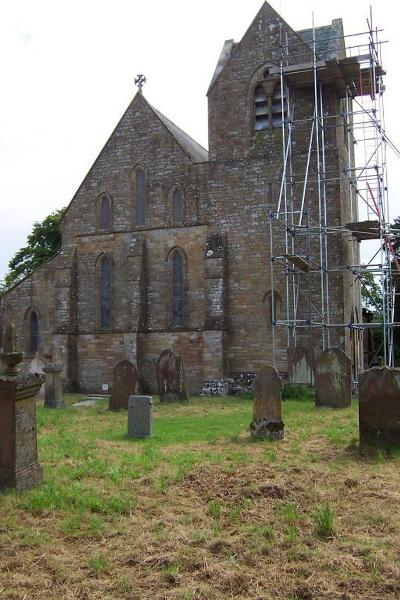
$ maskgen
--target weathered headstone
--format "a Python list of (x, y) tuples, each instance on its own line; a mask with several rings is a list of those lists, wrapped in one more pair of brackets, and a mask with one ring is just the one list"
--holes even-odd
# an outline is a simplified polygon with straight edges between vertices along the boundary
[(253, 422), (249, 425), (252, 437), (264, 437), (271, 440), (280, 439), (284, 438), (284, 426), (281, 415), (282, 391), (282, 381), (275, 367), (267, 365), (260, 370), (255, 380), (254, 389)]
[(41, 483), (43, 478), (43, 472), (38, 460), (36, 422), (36, 404), (35, 397), (45, 379), (43, 375), (27, 373), (21, 373), (17, 366), (21, 362), (23, 355), (15, 349), (14, 326), (10, 325), (6, 330), (4, 348), (0, 356), (3, 363), (7, 365), (5, 372), (0, 378), (0, 489), (11, 488), (22, 490), (32, 487)]
[(45, 352), (45, 357), (48, 361), (43, 370), (46, 376), (45, 387), (45, 395), (44, 406), (48, 408), (64, 408), (65, 406), (62, 392), (61, 371), (62, 370), (61, 365), (54, 360), (54, 353), (52, 348), (48, 348)]
[(173, 350), (167, 349), (163, 350), (157, 362), (157, 373), (158, 389), (161, 402), (188, 401), (189, 400), (185, 382), (183, 364), (180, 356), (176, 354)]
[(152, 408), (153, 400), (151, 396), (130, 396), (128, 402), (128, 438), (140, 438), (152, 436)]
[(292, 344), (287, 350), (288, 358), (288, 375), (289, 383), (301, 385), (311, 385), (314, 383), (313, 362), (313, 351), (306, 347), (301, 345), (296, 345)]
[(352, 388), (352, 378), (351, 359), (339, 348), (329, 348), (320, 353), (315, 362), (315, 405), (319, 407), (345, 408), (351, 406)]
[(138, 394), (138, 375), (136, 367), (130, 362), (126, 360), (121, 362), (114, 368), (113, 375), (112, 391), (109, 403), (109, 409), (114, 410), (127, 409), (129, 396)]
[(384, 367), (374, 367), (360, 374), (359, 381), (359, 428), (361, 445), (371, 445), (379, 447), (400, 446), (400, 369)]

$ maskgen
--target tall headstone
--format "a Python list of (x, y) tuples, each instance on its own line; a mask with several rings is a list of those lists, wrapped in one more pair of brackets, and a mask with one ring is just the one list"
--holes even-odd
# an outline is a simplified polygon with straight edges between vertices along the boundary
[(351, 359), (339, 348), (329, 348), (320, 353), (315, 362), (315, 406), (320, 407), (345, 408), (351, 406), (352, 388), (352, 378)]
[(313, 351), (304, 346), (292, 344), (287, 350), (288, 360), (288, 368), (289, 372), (288, 375), (289, 383), (301, 385), (313, 385), (314, 381), (313, 364)]
[(157, 373), (158, 389), (161, 402), (189, 401), (186, 387), (182, 360), (180, 356), (170, 349), (163, 350), (157, 362)]
[(53, 348), (48, 347), (45, 352), (45, 357), (48, 361), (43, 370), (46, 376), (45, 387), (45, 396), (44, 405), (48, 408), (64, 408), (65, 406), (62, 392), (61, 369), (62, 371), (61, 365), (54, 360), (54, 353)]
[(112, 393), (109, 402), (109, 409), (114, 410), (127, 409), (129, 396), (137, 395), (138, 391), (138, 375), (136, 367), (131, 362), (124, 360), (115, 366), (113, 373)]
[(361, 445), (371, 445), (379, 447), (400, 446), (400, 368), (374, 367), (360, 374), (359, 381), (359, 429)]
[(44, 375), (25, 373), (21, 373), (17, 366), (21, 362), (23, 355), (17, 351), (15, 345), (14, 327), (11, 323), (6, 330), (4, 348), (0, 358), (7, 367), (4, 373), (0, 378), (0, 489), (13, 488), (19, 491), (30, 488), (41, 483), (43, 478), (43, 471), (38, 461), (36, 420), (36, 404), (35, 397), (44, 381)]
[(142, 438), (152, 436), (152, 410), (153, 400), (151, 396), (130, 396), (128, 402), (128, 438)]
[(251, 435), (254, 437), (264, 437), (271, 440), (280, 439), (284, 438), (284, 425), (281, 414), (282, 394), (282, 381), (275, 367), (267, 365), (260, 370), (256, 378), (254, 386), (253, 420), (250, 426)]

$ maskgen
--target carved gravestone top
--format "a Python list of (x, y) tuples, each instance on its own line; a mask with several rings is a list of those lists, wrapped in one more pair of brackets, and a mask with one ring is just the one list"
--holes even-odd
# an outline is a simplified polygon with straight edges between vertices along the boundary
[(170, 349), (163, 350), (157, 362), (157, 373), (158, 389), (161, 402), (188, 401), (188, 396), (185, 381), (183, 364), (180, 356)]
[(116, 365), (113, 372), (112, 392), (109, 403), (109, 409), (114, 410), (127, 409), (129, 396), (137, 395), (138, 391), (138, 375), (136, 367), (130, 362), (125, 360)]
[(374, 367), (360, 374), (359, 381), (359, 417), (360, 443), (382, 447), (394, 445), (400, 447), (400, 369), (384, 367)]
[(284, 426), (281, 415), (282, 391), (282, 381), (275, 367), (267, 365), (260, 370), (256, 378), (254, 386), (253, 420), (250, 426), (252, 436), (262, 436), (271, 439), (279, 439), (283, 438), (284, 430)]
[(315, 362), (315, 402), (316, 406), (320, 406), (336, 408), (344, 408), (351, 405), (352, 387), (352, 380), (351, 359), (339, 348), (329, 348), (320, 353)]

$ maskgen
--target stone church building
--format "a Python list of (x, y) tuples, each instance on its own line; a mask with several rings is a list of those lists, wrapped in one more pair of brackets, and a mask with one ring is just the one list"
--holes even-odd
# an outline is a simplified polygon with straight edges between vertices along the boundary
[[(62, 222), (62, 247), (58, 254), (2, 296), (0, 305), (1, 325), (14, 321), (26, 364), (41, 361), (46, 347), (52, 343), (63, 363), (65, 386), (87, 392), (100, 392), (103, 384), (111, 385), (113, 367), (125, 358), (136, 364), (143, 389), (157, 391), (155, 364), (162, 350), (170, 348), (182, 356), (189, 392), (199, 392), (205, 380), (255, 372), (272, 358), (272, 320), (285, 304), (285, 289), (278, 289), (272, 302), (269, 218), (276, 206), (282, 180), (282, 120), (291, 118), (285, 91), (282, 95), (279, 69), (284, 38), (291, 48), (291, 64), (312, 63), (311, 30), (296, 32), (265, 2), (240, 41), (226, 40), (208, 90), (209, 144), (208, 151), (147, 102), (145, 95), (138, 91), (71, 201)], [(342, 52), (336, 38), (343, 33), (340, 19), (330, 25), (317, 29), (317, 52), (321, 61)], [(328, 188), (328, 205), (331, 217), (336, 223), (351, 219), (346, 197), (337, 181)], [(326, 132), (326, 157), (339, 171), (343, 153), (347, 153), (343, 128), (335, 127)], [(297, 118), (313, 117), (314, 89), (310, 83), (296, 90)], [(345, 276), (339, 276), (333, 297), (336, 319), (349, 320)], [(292, 164), (305, 165), (310, 132), (302, 128), (294, 132)], [(282, 375), (287, 373), (287, 330), (277, 328), (274, 361)], [(340, 98), (328, 86), (326, 107), (334, 114), (340, 113)], [(345, 242), (334, 250), (339, 254), (347, 253)], [(339, 336), (336, 342), (345, 347), (349, 340)]]

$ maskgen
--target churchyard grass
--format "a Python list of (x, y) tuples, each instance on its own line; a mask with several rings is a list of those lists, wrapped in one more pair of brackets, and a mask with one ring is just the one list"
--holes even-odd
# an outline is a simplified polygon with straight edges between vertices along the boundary
[(189, 404), (159, 404), (155, 398), (152, 439), (128, 440), (126, 411), (110, 413), (104, 400), (93, 407), (76, 409), (70, 406), (83, 396), (66, 395), (66, 409), (45, 409), (39, 400), (37, 417), (39, 456), (44, 469), (44, 485), (23, 493), (5, 492), (0, 495), (0, 598), (137, 599), (211, 599), (246, 598), (314, 600), (392, 599), (400, 597), (399, 546), (399, 453), (360, 452), (358, 444), (357, 403), (344, 410), (315, 409), (310, 392), (302, 396), (298, 389), (282, 403), (286, 439), (276, 442), (250, 439), (248, 429), (252, 412), (252, 398), (191, 399)]

